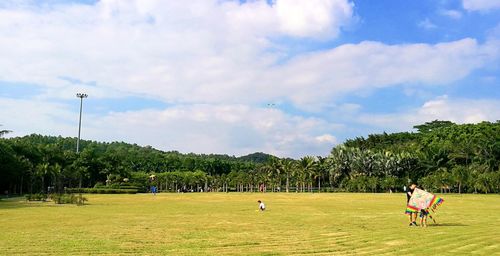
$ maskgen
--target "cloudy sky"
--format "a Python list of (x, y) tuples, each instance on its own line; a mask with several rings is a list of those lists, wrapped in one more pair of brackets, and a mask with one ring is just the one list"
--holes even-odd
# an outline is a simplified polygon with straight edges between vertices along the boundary
[(275, 0), (271, 1), (189, 0), (73, 0), (1, 0), (0, 6), (0, 128), (14, 131), (9, 136), (23, 136), (32, 133), (76, 137), (78, 130), (79, 99), (75, 96), (78, 91), (90, 95), (83, 103), (82, 139), (102, 141), (122, 141), (152, 146), (159, 149), (186, 152), (240, 155), (261, 151), (281, 156), (326, 155), (333, 146), (351, 138), (379, 132), (411, 131), (414, 125), (437, 119), (465, 123), (500, 120), (500, 0), (383, 0)]

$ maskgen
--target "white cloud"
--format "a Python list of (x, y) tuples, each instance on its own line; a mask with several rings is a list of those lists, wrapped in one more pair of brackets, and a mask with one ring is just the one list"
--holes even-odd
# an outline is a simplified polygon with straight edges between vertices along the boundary
[(494, 121), (500, 119), (500, 101), (498, 100), (461, 99), (450, 99), (446, 96), (444, 96), (427, 102), (417, 111), (417, 116), (423, 117), (427, 120), (433, 120), (438, 119), (442, 120), (446, 119), (458, 123), (475, 123), (487, 120)]
[[(58, 98), (73, 90), (71, 86), (94, 91), (92, 97), (105, 97), (134, 94), (155, 98), (173, 103), (253, 104), (274, 101), (290, 101), (300, 108), (308, 110), (317, 110), (330, 102), (332, 96), (350, 92), (361, 93), (375, 88), (406, 83), (442, 84), (466, 77), (470, 72), (488, 64), (499, 45), (480, 45), (473, 38), (433, 45), (425, 44), (387, 45), (379, 42), (365, 42), (342, 45), (333, 49), (295, 56), (288, 61), (280, 62), (280, 56), (288, 54), (272, 39), (277, 35), (317, 37), (335, 37), (342, 26), (352, 18), (352, 4), (346, 0), (304, 1), (297, 5), (292, 1), (278, 1), (270, 6), (264, 1), (251, 1), (246, 3), (211, 1), (128, 1), (106, 0), (93, 5), (55, 5), (40, 10), (29, 8), (0, 9), (0, 76), (0, 80), (23, 82), (44, 86), (48, 94)], [(70, 85), (59, 77), (70, 77), (84, 81), (95, 81), (95, 86)], [(295, 14), (297, 6), (305, 11), (298, 18)]]
[[(280, 54), (279, 46), (271, 41), (277, 36), (291, 36), (319, 38), (335, 38), (344, 24), (348, 23), (352, 15), (352, 4), (345, 0), (307, 1), (297, 5), (289, 1), (277, 1), (272, 6), (263, 1), (251, 1), (246, 3), (211, 1), (127, 1), (105, 0), (93, 5), (54, 5), (40, 10), (23, 5), (18, 8), (0, 9), (0, 55), (0, 80), (34, 83), (49, 87), (57, 91), (68, 86), (58, 77), (65, 76), (87, 81), (96, 81), (97, 86), (110, 88), (117, 91), (157, 96), (169, 102), (209, 102), (240, 101), (243, 95), (251, 95), (251, 101), (269, 97), (255, 92), (254, 85), (260, 83), (261, 74), (274, 64)], [(298, 7), (308, 10), (298, 17), (294, 14)], [(280, 81), (263, 81), (267, 84)]]
[(478, 44), (476, 40), (468, 38), (461, 40), (432, 45), (424, 44), (389, 45), (377, 42), (362, 42), (358, 44), (346, 44), (327, 51), (317, 52), (295, 58), (285, 65), (270, 71), (269, 77), (263, 77), (267, 81), (278, 81), (274, 87), (280, 90), (268, 93), (287, 92), (287, 96), (297, 105), (305, 109), (317, 105), (328, 104), (333, 97), (348, 93), (362, 93), (373, 89), (404, 84), (419, 84), (434, 85), (447, 84), (464, 78), (473, 71), (490, 63), (498, 58), (500, 46), (492, 41), (482, 45)]
[[(370, 41), (341, 45), (332, 49), (291, 56), (280, 40), (290, 38), (313, 40), (335, 39), (354, 18), (352, 1), (346, 0), (303, 1), (279, 0), (270, 5), (265, 1), (252, 1), (242, 4), (236, 1), (203, 0), (181, 1), (138, 0), (134, 1), (103, 0), (94, 5), (69, 4), (34, 6), (34, 1), (13, 1), (0, 7), (0, 81), (15, 81), (38, 85), (44, 93), (33, 100), (0, 99), (0, 111), (5, 129), (14, 130), (16, 136), (33, 132), (75, 137), (77, 117), (65, 104), (49, 103), (74, 97), (75, 92), (85, 91), (93, 98), (106, 98), (130, 96), (159, 99), (175, 106), (162, 110), (145, 110), (84, 116), (84, 137), (96, 140), (123, 140), (170, 150), (243, 154), (255, 151), (264, 151), (284, 156), (327, 153), (337, 138), (333, 134), (337, 126), (321, 119), (286, 114), (276, 109), (262, 109), (256, 106), (271, 102), (291, 102), (296, 109), (313, 111), (334, 105), (334, 98), (351, 93), (362, 94), (378, 88), (407, 84), (440, 85), (460, 80), (475, 70), (489, 65), (498, 60), (500, 46), (494, 38), (482, 44), (471, 38), (436, 44), (410, 44), (392, 45)], [(358, 115), (362, 106), (351, 104), (337, 106), (339, 112)]]
[(487, 37), (488, 37), (490, 41), (497, 41), (494, 43), (498, 43), (499, 40), (500, 42), (500, 23), (498, 23), (495, 27), (487, 31)]
[(4, 128), (13, 131), (7, 135), (10, 136), (22, 136), (33, 133), (60, 135), (76, 137), (77, 127), (72, 125), (74, 122), (78, 122), (78, 118), (79, 117), (68, 111), (68, 106), (64, 104), (56, 103), (42, 100), (32, 99), (31, 100), (17, 99), (0, 98), (0, 115), (2, 119), (0, 123)]
[(267, 4), (266, 1), (252, 1), (242, 4), (231, 2), (223, 4), (223, 8), (227, 16), (229, 25), (233, 28), (235, 33), (251, 33), (264, 35), (265, 34), (280, 34), (295, 37), (308, 37), (320, 39), (336, 38), (339, 34), (341, 28), (350, 24), (353, 19), (353, 3), (346, 0), (310, 0), (306, 1), (296, 0), (277, 0), (271, 5)]
[(336, 142), (337, 142), (335, 137), (329, 134), (325, 134), (320, 136), (315, 137), (316, 140), (321, 143), (326, 142), (332, 144), (336, 144)]
[(413, 126), (433, 120), (446, 120), (458, 123), (476, 123), (484, 121), (489, 121), (494, 122), (500, 119), (500, 100), (480, 99), (449, 98), (445, 95), (435, 99), (425, 102), (421, 107), (404, 112), (389, 114), (366, 114), (360, 115), (358, 121), (361, 123), (383, 128), (386, 130), (401, 131), (409, 131)]
[(344, 113), (353, 114), (359, 112), (362, 107), (361, 105), (357, 104), (350, 103), (346, 103), (337, 107), (339, 111)]
[(317, 37), (321, 38), (336, 37), (339, 33), (339, 29), (349, 23), (353, 16), (353, 8), (354, 4), (346, 1), (332, 0), (325, 1), (321, 0), (310, 0), (306, 1), (298, 0), (288, 0), (286, 1), (276, 1), (275, 6), (280, 25), (280, 30), (293, 36), (308, 37)]
[(417, 24), (418, 26), (425, 29), (430, 30), (438, 28), (437, 25), (436, 25), (429, 20), (431, 19), (426, 18), (425, 20), (421, 21)]
[[(125, 141), (142, 145), (150, 145), (158, 149), (200, 153), (219, 153), (241, 155), (261, 151), (285, 157), (299, 157), (306, 153), (314, 155), (326, 155), (338, 140), (331, 133), (337, 128), (323, 119), (290, 115), (276, 109), (268, 108), (254, 108), (244, 105), (202, 105), (181, 105), (161, 110), (148, 109), (144, 110), (123, 112), (114, 112), (103, 115), (98, 115), (84, 112), (82, 124), (82, 139), (86, 139), (102, 141)], [(70, 110), (68, 105), (56, 104), (39, 100), (19, 100), (0, 98), (0, 116), (2, 116), (3, 128), (15, 131), (8, 136), (21, 136), (35, 132), (43, 134), (76, 137), (78, 124), (78, 115)]]
[(452, 19), (461, 19), (463, 14), (460, 11), (456, 10), (448, 9), (450, 10), (441, 10), (439, 13), (444, 16), (448, 17)]
[(500, 0), (463, 0), (462, 4), (464, 9), (470, 11), (488, 11), (500, 8)]

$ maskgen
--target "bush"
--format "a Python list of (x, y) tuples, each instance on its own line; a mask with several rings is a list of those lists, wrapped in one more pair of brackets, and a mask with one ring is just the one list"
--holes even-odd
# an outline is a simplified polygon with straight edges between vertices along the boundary
[(85, 201), (88, 201), (88, 199), (84, 197), (80, 194), (79, 195), (69, 194), (53, 194), (51, 197), (55, 204), (75, 204), (79, 206), (84, 205)]
[(139, 188), (138, 186), (128, 185), (120, 185), (119, 188), (122, 189), (139, 189)]
[(38, 193), (34, 194), (26, 194), (25, 197), (27, 201), (46, 201), (48, 199), (48, 195), (43, 193)]
[(119, 184), (117, 183), (107, 186), (101, 182), (99, 182), (92, 188), (97, 189), (134, 189), (141, 193), (147, 192), (148, 189), (147, 188), (137, 184), (123, 183)]
[(97, 182), (94, 186), (94, 188), (104, 188), (107, 186), (101, 182)]
[(143, 193), (148, 192), (149, 186), (140, 183), (134, 182), (128, 182), (126, 183), (121, 183), (120, 186), (121, 189), (137, 189), (139, 193)]
[(109, 184), (109, 188), (116, 189), (120, 189), (120, 184), (115, 183), (110, 185)]
[(79, 193), (100, 194), (136, 194), (138, 191), (138, 189), (121, 189), (101, 188), (66, 188), (65, 191), (67, 193)]

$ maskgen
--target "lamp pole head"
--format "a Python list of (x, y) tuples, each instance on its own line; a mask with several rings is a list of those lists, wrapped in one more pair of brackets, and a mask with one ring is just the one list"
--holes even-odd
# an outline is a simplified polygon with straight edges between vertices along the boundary
[(87, 94), (83, 93), (78, 93), (75, 95), (79, 98), (86, 98), (89, 96)]

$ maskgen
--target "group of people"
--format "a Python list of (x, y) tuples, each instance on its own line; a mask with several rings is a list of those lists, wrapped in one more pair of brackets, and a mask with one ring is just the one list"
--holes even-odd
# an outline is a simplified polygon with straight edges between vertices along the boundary
[[(417, 215), (419, 215), (420, 219), (420, 226), (423, 227), (427, 227), (427, 219), (429, 216), (432, 220), (432, 216), (430, 214), (429, 209), (420, 209), (418, 212), (414, 212), (409, 214), (409, 222), (410, 220), (409, 226), (418, 226), (417, 223)], [(407, 199), (407, 204), (408, 204), (417, 186), (416, 184), (412, 184), (407, 188), (405, 185), (404, 189), (406, 193)]]

